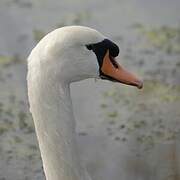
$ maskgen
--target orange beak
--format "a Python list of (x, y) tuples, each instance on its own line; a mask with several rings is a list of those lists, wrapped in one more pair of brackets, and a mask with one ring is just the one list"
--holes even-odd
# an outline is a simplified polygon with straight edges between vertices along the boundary
[(116, 81), (120, 82), (124, 84), (135, 86), (140, 89), (143, 87), (143, 82), (140, 80), (133, 74), (129, 72), (123, 68), (117, 63), (113, 57), (110, 57), (109, 52), (109, 50), (108, 49), (103, 60), (102, 66), (101, 68), (101, 72), (106, 76), (111, 78)]

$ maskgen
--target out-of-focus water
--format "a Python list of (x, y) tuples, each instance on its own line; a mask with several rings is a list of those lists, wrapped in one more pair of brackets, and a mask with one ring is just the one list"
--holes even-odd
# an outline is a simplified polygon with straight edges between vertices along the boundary
[(149, 26), (170, 25), (178, 25), (180, 20), (178, 10), (180, 3), (178, 0), (172, 0), (171, 3), (167, 0), (150, 1), (138, 0), (132, 0), (128, 1), (122, 0), (116, 0), (110, 1), (100, 0), (96, 2), (95, 0), (74, 0), (62, 1), (54, 0), (50, 1), (34, 0), (29, 1), (17, 0), (2, 0), (0, 6), (0, 20), (1, 24), (0, 33), (1, 44), (0, 45), (0, 52), (8, 55), (11, 54), (17, 53), (24, 54), (25, 58), (34, 44), (33, 37), (33, 30), (38, 29), (46, 32), (51, 30), (60, 25), (80, 24), (93, 27), (110, 36), (116, 37), (122, 34), (122, 32), (127, 32), (127, 27), (135, 23), (142, 23)]
[[(26, 86), (26, 58), (41, 36), (54, 29), (66, 25), (83, 25), (95, 28), (119, 44), (121, 51), (119, 61), (128, 68), (141, 76), (145, 81), (145, 88), (141, 91), (120, 85), (102, 81), (89, 80), (72, 84), (72, 97), (77, 124), (78, 140), (81, 154), (93, 179), (104, 180), (180, 180), (180, 148), (179, 137), (180, 129), (179, 125), (180, 115), (179, 111), (180, 101), (179, 87), (180, 83), (180, 55), (171, 48), (167, 49), (152, 46), (144, 40), (144, 36), (151, 37), (154, 43), (157, 35), (152, 31), (145, 33), (139, 32), (137, 26), (149, 30), (165, 26), (170, 28), (167, 33), (175, 32), (173, 28), (180, 26), (180, 15), (179, 11), (180, 1), (156, 0), (147, 1), (143, 0), (114, 0), (110, 1), (100, 0), (68, 0), (61, 1), (33, 0), (29, 1), (21, 0), (0, 0), (0, 55), (7, 60), (13, 56), (13, 63), (0, 63), (0, 161), (0, 179), (17, 180), (43, 179), (42, 166), (36, 139), (28, 109)], [(174, 47), (178, 49), (180, 45), (178, 44)]]

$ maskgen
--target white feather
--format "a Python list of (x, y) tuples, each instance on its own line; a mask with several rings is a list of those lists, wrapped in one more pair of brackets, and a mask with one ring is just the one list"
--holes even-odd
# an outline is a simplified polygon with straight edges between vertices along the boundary
[(34, 121), (44, 167), (45, 174), (47, 180), (90, 180), (90, 178), (79, 159), (76, 142), (75, 133), (75, 122), (73, 114), (69, 85), (72, 82), (93, 77), (98, 78), (98, 68), (99, 70), (97, 59), (93, 53), (86, 49), (85, 45), (102, 41), (105, 37), (95, 30), (86, 27), (76, 26), (71, 26), (58, 29), (50, 33), (43, 38), (32, 51), (28, 59), (28, 74), (27, 78), (28, 86), (28, 93), (30, 108)]

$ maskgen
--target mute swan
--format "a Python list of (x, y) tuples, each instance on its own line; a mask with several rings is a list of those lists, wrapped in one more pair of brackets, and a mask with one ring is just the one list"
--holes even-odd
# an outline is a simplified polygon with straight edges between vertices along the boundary
[(87, 27), (77, 26), (68, 26), (58, 29), (57, 29), (45, 36), (36, 46), (32, 51), (28, 58), (28, 73), (27, 77), (28, 89), (28, 95), (31, 113), (33, 117), (41, 154), (45, 175), (47, 180), (90, 180), (90, 177), (79, 159), (75, 135), (75, 122), (73, 112), (69, 86), (71, 82), (79, 81), (88, 78), (100, 78), (135, 86), (142, 89), (142, 82), (137, 77), (125, 70), (116, 62), (115, 58), (119, 53), (119, 47), (96, 30)]

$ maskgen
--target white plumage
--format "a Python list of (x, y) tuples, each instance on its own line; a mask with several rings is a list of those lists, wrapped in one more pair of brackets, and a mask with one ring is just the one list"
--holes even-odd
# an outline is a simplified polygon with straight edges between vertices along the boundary
[(99, 78), (98, 69), (99, 71), (98, 63), (95, 54), (88, 50), (85, 46), (87, 44), (101, 42), (105, 37), (95, 30), (86, 27), (74, 26), (64, 27), (56, 30), (50, 33), (43, 38), (32, 51), (28, 59), (28, 74), (27, 78), (28, 86), (28, 93), (30, 108), (34, 121), (42, 158), (45, 173), (47, 180), (91, 180), (81, 162), (77, 151), (75, 133), (75, 122), (72, 107), (69, 84), (72, 82), (82, 80), (82, 79), (94, 77)]

